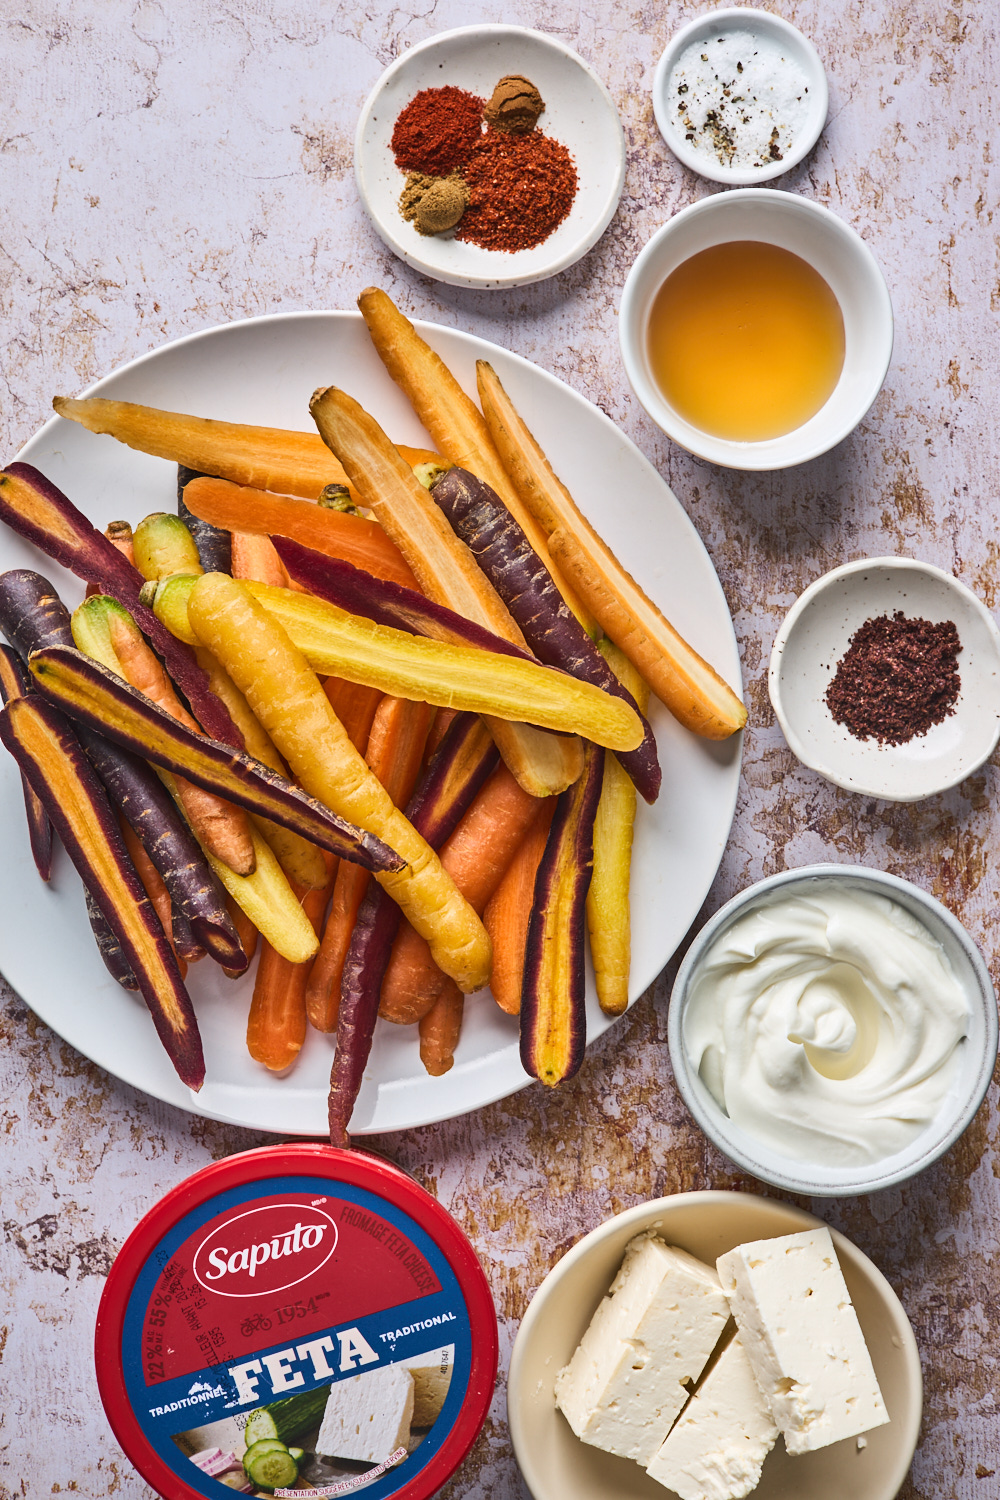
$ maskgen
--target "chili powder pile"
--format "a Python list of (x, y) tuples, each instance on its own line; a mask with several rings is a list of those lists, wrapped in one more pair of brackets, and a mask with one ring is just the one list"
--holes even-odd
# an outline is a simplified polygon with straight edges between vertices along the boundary
[(835, 721), (843, 724), (857, 740), (876, 739), (880, 744), (900, 745), (928, 732), (931, 727), (953, 714), (962, 684), (956, 660), (962, 647), (954, 621), (934, 622), (922, 618), (906, 618), (901, 611), (869, 619), (854, 633), (824, 696)]
[[(420, 90), (397, 117), (390, 143), (398, 168), (409, 174), (399, 210), (426, 233), (440, 232), (420, 224), (418, 198), (422, 177), (432, 186), (434, 179), (452, 179), (460, 173), (470, 200), (455, 228), (455, 238), (489, 250), (512, 253), (541, 245), (567, 216), (576, 196), (578, 181), (573, 157), (565, 146), (519, 118), (517, 131), (484, 122), (485, 100), (452, 85)], [(537, 91), (529, 80), (519, 79), (522, 89)], [(545, 108), (538, 94), (537, 113)]]
[(535, 129), (525, 136), (491, 130), (485, 135), (466, 166), (464, 174), (471, 199), (454, 237), (489, 249), (514, 252), (540, 245), (566, 217), (576, 195), (577, 175), (572, 156), (564, 145)]
[(401, 112), (395, 124), (390, 144), (397, 166), (406, 172), (418, 172), (431, 176), (445, 177), (466, 162), (481, 138), (485, 100), (453, 85), (421, 90)]

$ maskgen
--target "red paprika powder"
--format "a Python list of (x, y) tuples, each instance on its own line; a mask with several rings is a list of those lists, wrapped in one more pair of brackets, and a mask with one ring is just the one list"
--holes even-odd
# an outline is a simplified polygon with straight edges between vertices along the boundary
[(443, 177), (466, 162), (481, 138), (485, 100), (452, 85), (421, 90), (401, 112), (396, 121), (391, 141), (396, 164), (404, 171)]

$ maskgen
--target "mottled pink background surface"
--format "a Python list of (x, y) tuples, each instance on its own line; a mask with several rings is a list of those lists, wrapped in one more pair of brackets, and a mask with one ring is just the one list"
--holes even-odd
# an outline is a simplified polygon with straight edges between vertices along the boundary
[[(859, 229), (885, 270), (897, 317), (897, 345), (886, 386), (862, 427), (832, 454), (796, 471), (750, 476), (714, 469), (679, 452), (651, 425), (628, 390), (617, 352), (616, 312), (629, 263), (664, 218), (715, 189), (679, 168), (655, 130), (649, 94), (654, 65), (673, 30), (705, 7), (676, 3), (437, 3), (418, 11), (368, 3), (75, 0), (3, 7), (2, 220), (0, 227), (4, 456), (10, 456), (48, 416), (50, 400), (179, 335), (248, 314), (351, 306), (364, 284), (384, 285), (408, 312), (484, 335), (552, 370), (618, 420), (676, 490), (707, 542), (734, 612), (751, 712), (740, 801), (730, 844), (704, 914), (760, 876), (818, 860), (866, 863), (917, 881), (962, 917), (996, 972), (996, 759), (954, 791), (916, 806), (894, 806), (842, 793), (796, 763), (774, 721), (765, 689), (769, 649), (783, 614), (806, 583), (839, 562), (881, 552), (912, 555), (951, 570), (994, 606), (1000, 555), (993, 527), (998, 485), (996, 172), (990, 90), (1000, 72), (994, 8), (983, 0), (784, 1), (776, 9), (812, 37), (829, 71), (831, 119), (812, 157), (775, 185), (823, 202)], [(112, 1439), (96, 1394), (91, 1356), (93, 1320), (106, 1273), (125, 1236), (160, 1193), (206, 1163), (268, 1139), (160, 1106), (87, 1063), (3, 987), (0, 1191), (4, 1236), (0, 1305), (0, 1499), (67, 1493), (134, 1500), (151, 1495)], [(437, 31), (478, 20), (533, 24), (573, 45), (606, 81), (624, 120), (630, 165), (620, 209), (603, 239), (583, 261), (554, 280), (519, 291), (470, 293), (427, 281), (392, 258), (359, 210), (352, 175), (353, 126), (366, 93), (399, 50)], [(676, 1095), (664, 1043), (670, 971), (590, 1053), (578, 1078), (554, 1095), (538, 1086), (462, 1120), (371, 1141), (433, 1190), (474, 1239), (498, 1300), (504, 1368), (524, 1306), (546, 1272), (576, 1239), (611, 1213), (650, 1196), (696, 1187), (755, 1187), (709, 1147)], [(896, 1286), (917, 1332), (924, 1363), (927, 1411), (907, 1500), (991, 1500), (1000, 1493), (997, 1110), (995, 1089), (965, 1137), (937, 1167), (906, 1187), (855, 1201), (805, 1203), (856, 1240)], [(509, 1448), (502, 1376), (486, 1430), (446, 1495), (507, 1500), (527, 1495)]]

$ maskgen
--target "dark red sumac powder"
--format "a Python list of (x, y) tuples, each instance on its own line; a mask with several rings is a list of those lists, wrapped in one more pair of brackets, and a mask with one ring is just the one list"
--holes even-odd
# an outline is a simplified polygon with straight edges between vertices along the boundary
[(395, 123), (391, 143), (396, 163), (404, 171), (443, 177), (466, 162), (481, 138), (484, 100), (452, 85), (421, 90), (401, 112)]
[(907, 618), (900, 612), (869, 619), (855, 632), (826, 692), (826, 701), (835, 721), (842, 724), (859, 740), (874, 738), (880, 743), (900, 745), (922, 734), (952, 714), (962, 685), (956, 662), (962, 646), (954, 623), (949, 621), (934, 623), (922, 618)]
[(566, 217), (572, 205), (577, 187), (577, 175), (573, 157), (565, 146), (537, 130), (520, 136), (490, 129), (466, 163), (464, 175), (471, 199), (454, 237), (487, 249), (514, 252), (540, 245)]

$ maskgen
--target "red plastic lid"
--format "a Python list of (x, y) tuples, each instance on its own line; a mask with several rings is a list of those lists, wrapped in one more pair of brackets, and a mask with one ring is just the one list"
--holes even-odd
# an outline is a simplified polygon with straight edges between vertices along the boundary
[(252, 1494), (364, 1495), (365, 1500), (428, 1500), (459, 1466), (482, 1427), (493, 1392), (498, 1360), (497, 1321), (490, 1290), (471, 1244), (450, 1215), (402, 1170), (374, 1155), (306, 1143), (252, 1150), (205, 1168), (168, 1193), (142, 1220), (115, 1261), (99, 1307), (95, 1343), (98, 1386), (112, 1429), (133, 1465), (164, 1500), (221, 1500), (240, 1489)]

